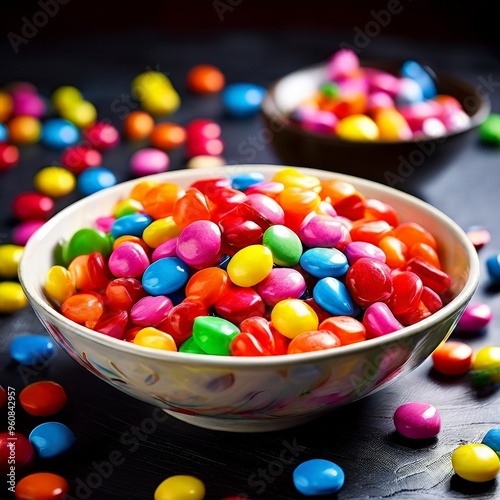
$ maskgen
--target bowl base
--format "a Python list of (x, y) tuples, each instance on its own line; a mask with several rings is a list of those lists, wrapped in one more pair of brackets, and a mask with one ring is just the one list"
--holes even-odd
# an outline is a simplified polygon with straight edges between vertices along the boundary
[(318, 418), (320, 415), (311, 415), (292, 417), (285, 417), (264, 419), (260, 420), (254, 419), (237, 418), (233, 419), (226, 418), (208, 417), (192, 415), (188, 415), (174, 411), (168, 410), (163, 410), (169, 415), (183, 422), (202, 428), (219, 431), (244, 433), (259, 432), (268, 432), (286, 429), (302, 425)]

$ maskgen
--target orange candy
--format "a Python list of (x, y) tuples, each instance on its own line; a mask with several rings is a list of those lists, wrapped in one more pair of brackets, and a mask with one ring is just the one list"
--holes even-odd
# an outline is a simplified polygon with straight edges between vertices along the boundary
[(89, 328), (93, 328), (103, 313), (104, 311), (104, 307), (103, 302), (97, 295), (89, 293), (80, 293), (72, 296), (65, 300), (61, 306), (61, 313), (67, 318), (81, 325), (85, 325)]
[(439, 346), (432, 355), (432, 359), (435, 370), (446, 375), (461, 375), (467, 373), (470, 369), (472, 365), (473, 355), (473, 349), (468, 345), (462, 342), (456, 341), (447, 341)]
[(127, 115), (124, 121), (124, 133), (128, 140), (139, 140), (144, 139), (150, 136), (154, 128), (155, 124), (153, 117), (148, 113), (144, 111), (133, 111)]
[(386, 235), (379, 241), (378, 245), (381, 250), (385, 253), (386, 257), (386, 264), (392, 269), (398, 268), (405, 264), (408, 259), (408, 249), (407, 245), (397, 238), (393, 236)]
[(221, 71), (215, 66), (207, 64), (201, 64), (193, 67), (188, 73), (186, 79), (186, 85), (191, 92), (199, 94), (205, 94), (216, 93), (222, 90), (225, 84), (225, 78)]
[(412, 246), (410, 250), (410, 258), (419, 257), (426, 261), (430, 264), (438, 269), (441, 269), (441, 266), (439, 256), (435, 249), (429, 245), (423, 242), (419, 242)]
[(377, 245), (382, 238), (392, 229), (392, 226), (384, 220), (371, 220), (367, 221), (363, 219), (355, 221), (350, 231), (351, 237), (353, 241), (364, 241), (372, 244)]
[(198, 189), (190, 187), (186, 189), (185, 195), (182, 197), (175, 203), (173, 211), (173, 218), (177, 226), (182, 229), (191, 223), (197, 220), (211, 220), (211, 216), (210, 211), (206, 197)]
[(154, 219), (166, 218), (172, 215), (175, 204), (180, 197), (184, 196), (185, 192), (181, 187), (174, 183), (170, 183), (163, 183), (147, 191), (142, 201), (144, 211)]
[(164, 122), (165, 123), (160, 123), (155, 126), (151, 134), (150, 139), (151, 145), (159, 149), (168, 151), (178, 147), (185, 143), (187, 139), (187, 134), (186, 129), (182, 126), (174, 123)]
[(68, 270), (70, 273), (73, 282), (77, 290), (88, 290), (93, 288), (93, 284), (89, 272), (88, 265), (89, 255), (80, 255), (75, 257), (68, 266)]
[(317, 330), (315, 331), (311, 331), (303, 332), (293, 338), (288, 346), (288, 354), (295, 354), (321, 350), (333, 348), (341, 346), (341, 341), (335, 334), (327, 330)]
[(148, 191), (154, 187), (158, 187), (159, 183), (155, 181), (144, 180), (136, 184), (133, 188), (131, 192), (129, 198), (138, 201), (142, 203), (143, 198)]
[(0, 123), (4, 123), (11, 117), (13, 110), (13, 102), (12, 98), (9, 93), (0, 90)]
[(408, 248), (412, 248), (417, 243), (424, 243), (436, 250), (437, 249), (437, 245), (436, 241), (431, 233), (416, 222), (405, 222), (400, 224), (392, 231), (392, 235), (404, 242)]
[(348, 316), (332, 316), (321, 322), (318, 328), (320, 330), (328, 330), (338, 337), (342, 345), (347, 345), (366, 340), (366, 330), (363, 324), (355, 318)]
[(20, 115), (12, 118), (7, 124), (9, 136), (9, 140), (17, 145), (30, 144), (36, 143), (40, 137), (42, 127), (40, 121), (36, 117)]
[(201, 303), (206, 307), (211, 307), (222, 294), (224, 292), (229, 288), (229, 278), (227, 272), (221, 268), (213, 267), (209, 267), (198, 271), (190, 278), (186, 285), (185, 291), (187, 299), (197, 301)]
[(24, 477), (16, 484), (15, 495), (15, 500), (62, 500), (69, 492), (69, 484), (63, 477), (53, 473), (43, 472), (37, 472)]

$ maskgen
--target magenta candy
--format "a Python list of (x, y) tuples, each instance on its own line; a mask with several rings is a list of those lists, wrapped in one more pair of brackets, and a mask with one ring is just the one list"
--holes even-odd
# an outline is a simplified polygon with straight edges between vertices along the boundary
[(334, 134), (338, 121), (337, 117), (333, 113), (326, 111), (318, 110), (314, 110), (304, 115), (301, 124), (304, 129), (314, 132), (330, 134)]
[(350, 235), (348, 230), (344, 224), (330, 216), (324, 215), (318, 215), (313, 213), (306, 217), (302, 223), (299, 230), (299, 236), (304, 245), (311, 247), (327, 247), (344, 248), (350, 241)]
[(99, 217), (96, 219), (94, 224), (96, 229), (97, 229), (106, 233), (110, 233), (113, 223), (115, 222), (116, 218), (112, 216), (102, 216), (104, 217)]
[(470, 119), (469, 115), (462, 110), (446, 110), (440, 117), (445, 127), (448, 132), (455, 132), (466, 129), (470, 124)]
[(382, 302), (376, 302), (367, 307), (364, 314), (362, 322), (365, 327), (367, 335), (367, 338), (376, 338), (394, 332), (403, 328), (403, 326), (395, 317), (387, 305)]
[(331, 56), (328, 62), (328, 78), (332, 80), (347, 76), (359, 68), (359, 58), (354, 51), (347, 49), (340, 49)]
[(490, 306), (484, 303), (475, 302), (468, 305), (458, 323), (457, 328), (462, 331), (473, 332), (479, 331), (486, 327), (491, 321), (493, 317), (493, 314)]
[(304, 278), (301, 273), (294, 269), (288, 268), (273, 268), (268, 276), (257, 285), (257, 291), (262, 298), (268, 305), (272, 307), (282, 300), (293, 298), (297, 299), (302, 296), (306, 289), (306, 283)]
[(389, 94), (385, 92), (374, 92), (369, 94), (367, 104), (367, 111), (371, 111), (382, 108), (382, 109), (395, 107), (393, 100)]
[(366, 94), (369, 88), (367, 79), (363, 76), (355, 77), (349, 76), (351, 77), (340, 78), (336, 80), (336, 82), (339, 88), (341, 96), (345, 95), (354, 94)]
[(194, 267), (203, 267), (212, 265), (219, 259), (221, 246), (221, 232), (218, 226), (213, 222), (205, 220), (199, 220), (190, 224), (183, 229), (178, 237), (177, 246), (177, 256), (187, 264)]
[(130, 312), (130, 320), (137, 325), (144, 326), (155, 326), (165, 319), (168, 313), (173, 307), (172, 301), (166, 296), (158, 295), (160, 296), (147, 296), (140, 299), (134, 304)]
[(441, 426), (441, 421), (440, 414), (434, 406), (424, 402), (409, 402), (398, 407), (394, 414), (393, 420), (396, 430), (402, 435), (411, 439), (429, 439), (435, 437), (439, 433)]
[(13, 116), (28, 115), (39, 119), (44, 116), (46, 110), (46, 106), (44, 101), (38, 94), (24, 91), (16, 92), (11, 94), (13, 102)]
[(14, 244), (24, 246), (28, 240), (45, 222), (42, 220), (30, 220), (19, 223), (13, 230), (12, 235), (12, 239)]
[(347, 258), (350, 265), (354, 264), (358, 259), (365, 257), (369, 257), (383, 263), (387, 262), (386, 261), (386, 256), (384, 252), (380, 248), (375, 245), (368, 242), (359, 241), (355, 241), (350, 243), (345, 247), (343, 251)]
[(168, 170), (169, 164), (169, 156), (164, 151), (153, 148), (144, 148), (135, 152), (130, 159), (130, 165), (132, 173), (136, 176), (142, 176), (164, 172)]
[(285, 218), (283, 208), (273, 199), (261, 193), (254, 193), (248, 195), (246, 203), (256, 210), (273, 224), (280, 225), (284, 225)]
[(402, 115), (406, 120), (412, 131), (422, 131), (424, 121), (429, 118), (438, 118), (442, 112), (442, 107), (436, 101), (424, 101), (401, 107), (399, 110)]
[(105, 122), (98, 122), (84, 130), (84, 138), (91, 146), (99, 151), (107, 150), (116, 146), (120, 140), (120, 135), (117, 129), (112, 124)]
[(363, 68), (363, 72), (368, 84), (368, 90), (370, 94), (382, 93), (388, 96), (391, 100), (393, 106), (393, 100), (399, 93), (401, 83), (399, 78), (382, 70), (374, 68)]
[(131, 242), (124, 242), (112, 252), (109, 258), (108, 264), (110, 272), (116, 277), (135, 278), (139, 278), (150, 264), (148, 256), (142, 246), (137, 243)]
[(177, 254), (177, 244), (178, 238), (174, 237), (162, 243), (153, 251), (151, 260), (154, 262), (162, 258), (169, 257), (175, 257)]

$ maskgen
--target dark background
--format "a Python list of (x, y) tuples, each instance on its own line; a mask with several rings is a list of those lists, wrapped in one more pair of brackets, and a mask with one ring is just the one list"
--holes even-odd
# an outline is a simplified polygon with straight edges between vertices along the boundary
[[(338, 499), (414, 498), (419, 499), (466, 498), (493, 499), (500, 495), (497, 483), (469, 484), (455, 477), (450, 468), (450, 454), (459, 444), (478, 441), (491, 426), (500, 426), (500, 401), (495, 387), (482, 394), (474, 390), (468, 377), (450, 380), (435, 374), (429, 360), (394, 386), (300, 428), (266, 434), (227, 434), (194, 428), (169, 417), (135, 446), (123, 444), (122, 437), (154, 416), (153, 408), (121, 394), (87, 372), (60, 350), (54, 362), (24, 370), (9, 359), (8, 344), (17, 334), (42, 333), (42, 327), (29, 308), (0, 318), (0, 384), (15, 386), (17, 393), (28, 383), (45, 379), (57, 380), (66, 387), (70, 401), (57, 418), (74, 430), (78, 442), (70, 456), (47, 462), (37, 461), (35, 469), (60, 473), (70, 481), (74, 498), (78, 487), (116, 450), (126, 459), (100, 482), (79, 490), (81, 498), (104, 500), (127, 499), (150, 500), (158, 483), (172, 474), (194, 474), (206, 483), (208, 500), (243, 493), (254, 499), (301, 499), (292, 484), (293, 468), (309, 458), (327, 458), (340, 464), (346, 472), (346, 483)], [(126, 2), (70, 0), (15, 52), (7, 36), (22, 35), (23, 26), (42, 8), (40, 2), (0, 1), (0, 85), (22, 80), (33, 82), (46, 97), (57, 85), (74, 84), (98, 107), (99, 117), (109, 119), (121, 129), (123, 117), (132, 107), (123, 105), (133, 77), (146, 69), (158, 69), (169, 76), (183, 98), (180, 110), (165, 119), (183, 124), (195, 117), (215, 118), (222, 125), (227, 163), (247, 163), (238, 146), (263, 127), (259, 116), (246, 120), (229, 120), (223, 113), (218, 96), (198, 97), (187, 94), (184, 83), (186, 72), (197, 63), (213, 63), (220, 67), (228, 81), (246, 81), (267, 85), (290, 71), (324, 60), (343, 43), (352, 44), (358, 31), (364, 31), (373, 14), (387, 8), (388, 1), (271, 1), (255, 0)], [(362, 48), (360, 55), (367, 58), (413, 58), (479, 85), (482, 77), (495, 83), (488, 92), (495, 112), (500, 112), (500, 4), (498, 0), (466, 2), (401, 0), (402, 11)], [(500, 251), (500, 233), (498, 226), (500, 179), (500, 150), (482, 146), (474, 136), (461, 155), (423, 177), (414, 174), (395, 187), (418, 194), (456, 220), (465, 229), (475, 224), (489, 227), (493, 241), (480, 252), (482, 275), (476, 299), (490, 304), (496, 316), (486, 332), (463, 338), (475, 348), (486, 345), (500, 345), (500, 296), (488, 281), (483, 262), (488, 254)], [(21, 163), (14, 169), (0, 174), (0, 243), (7, 243), (16, 222), (9, 213), (13, 195), (32, 188), (32, 176), (40, 167), (58, 162), (60, 154), (37, 145), (21, 147)], [(444, 427), (437, 440), (421, 443), (408, 443), (393, 432), (392, 413), (401, 403), (421, 399), (437, 406), (441, 413)], [(104, 154), (104, 163), (122, 180), (129, 178), (128, 157), (139, 145), (124, 144)], [(41, 421), (17, 409), (17, 429), (26, 434)], [(281, 163), (269, 145), (258, 150), (251, 163)], [(295, 443), (298, 451), (294, 461), (279, 468), (280, 452)], [(170, 155), (173, 170), (185, 166), (182, 150)], [(57, 203), (58, 210), (80, 196), (76, 191)], [(0, 432), (6, 424), (5, 412), (0, 410)], [(215, 7), (223, 9), (222, 3), (228, 6), (221, 19)], [(0, 498), (6, 495), (2, 481)]]

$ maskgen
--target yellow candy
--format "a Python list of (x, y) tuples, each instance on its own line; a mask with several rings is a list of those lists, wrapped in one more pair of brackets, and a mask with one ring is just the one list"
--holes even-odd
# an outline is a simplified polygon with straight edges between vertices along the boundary
[(354, 114), (339, 120), (336, 130), (338, 136), (346, 140), (359, 141), (371, 141), (379, 139), (379, 131), (377, 126), (371, 118), (365, 115), (359, 114)]
[(312, 190), (318, 192), (321, 190), (321, 183), (318, 177), (304, 174), (292, 167), (288, 168), (284, 168), (275, 174), (272, 180), (282, 184), (287, 187), (292, 187)]
[(141, 102), (143, 109), (154, 115), (166, 115), (175, 112), (181, 105), (180, 97), (174, 89), (165, 89), (161, 92), (148, 94)]
[(10, 117), (12, 113), (13, 109), (13, 102), (12, 98), (9, 93), (0, 90), (0, 123), (6, 122)]
[(271, 272), (273, 265), (273, 258), (271, 250), (262, 245), (251, 245), (238, 251), (231, 259), (227, 267), (227, 272), (232, 282), (237, 285), (243, 287), (250, 287), (255, 285), (264, 279)]
[(133, 91), (136, 97), (140, 100), (144, 98), (146, 94), (160, 90), (162, 90), (167, 87), (173, 87), (169, 79), (165, 74), (158, 71), (145, 71), (134, 78), (131, 85)]
[(318, 329), (319, 321), (317, 314), (310, 306), (301, 300), (297, 299), (286, 299), (277, 303), (274, 307), (271, 313), (271, 320), (274, 327), (283, 335), (289, 338), (294, 338), (301, 333), (309, 331), (313, 331)]
[(491, 346), (482, 348), (477, 352), (474, 358), (472, 365), (472, 370), (485, 371), (492, 370), (497, 372), (490, 375), (492, 381), (496, 382), (500, 382), (500, 347), (495, 346)]
[(405, 118), (394, 108), (384, 108), (377, 111), (375, 118), (375, 122), (379, 130), (379, 138), (385, 140), (408, 140), (412, 138), (413, 134)]
[(16, 282), (6, 281), (0, 283), (0, 313), (12, 313), (26, 306), (28, 302), (20, 284)]
[(49, 297), (59, 304), (61, 304), (69, 297), (76, 293), (76, 288), (70, 271), (62, 266), (56, 265), (51, 267), (47, 273), (44, 285), (45, 292), (49, 295)]
[(165, 218), (155, 220), (143, 231), (142, 238), (150, 248), (157, 248), (158, 246), (166, 241), (179, 236), (181, 230), (174, 221), (172, 215)]
[(185, 475), (176, 475), (166, 479), (156, 488), (154, 495), (154, 500), (202, 500), (205, 496), (205, 487), (202, 481), (193, 476)]
[(97, 118), (97, 111), (94, 105), (88, 101), (83, 100), (72, 102), (62, 107), (60, 111), (60, 116), (72, 122), (76, 126), (80, 128), (85, 128), (89, 127), (95, 123)]
[(18, 265), (22, 256), (24, 249), (24, 247), (18, 245), (10, 244), (4, 244), (0, 246), (0, 278), (11, 279), (17, 277), (18, 271)]
[(49, 166), (43, 168), (35, 175), (34, 180), (35, 187), (40, 191), (50, 197), (57, 198), (64, 196), (70, 193), (75, 189), (76, 183), (76, 179), (73, 173), (63, 167), (55, 166)]
[(145, 327), (138, 331), (132, 343), (140, 346), (169, 351), (177, 351), (177, 347), (174, 340), (171, 335), (153, 327)]
[(167, 76), (160, 72), (156, 71), (146, 71), (137, 76), (132, 83), (132, 90), (135, 97), (140, 101), (143, 108), (150, 113), (154, 115), (160, 115), (169, 114), (177, 110), (180, 105), (180, 97), (172, 85)]
[(51, 98), (53, 105), (59, 113), (65, 108), (70, 107), (75, 104), (83, 100), (83, 97), (81, 93), (76, 87), (70, 86), (61, 86), (55, 90), (52, 94)]
[(141, 212), (143, 208), (142, 204), (138, 201), (131, 198), (126, 199), (121, 201), (116, 204), (113, 211), (113, 217), (119, 218), (123, 216)]
[(498, 474), (500, 470), (500, 459), (493, 449), (483, 444), (467, 444), (459, 447), (454, 451), (451, 458), (454, 471), (457, 475), (466, 480), (473, 482), (486, 482), (495, 478)]

